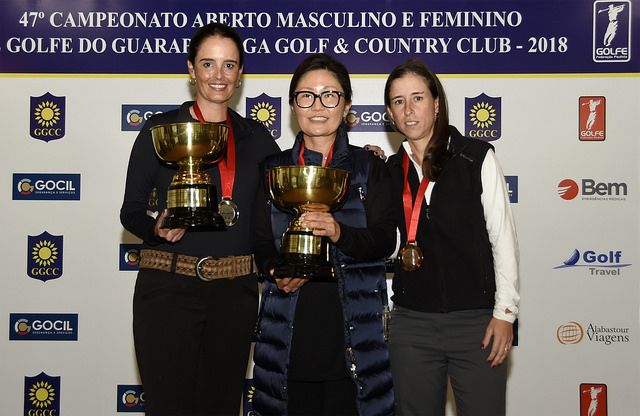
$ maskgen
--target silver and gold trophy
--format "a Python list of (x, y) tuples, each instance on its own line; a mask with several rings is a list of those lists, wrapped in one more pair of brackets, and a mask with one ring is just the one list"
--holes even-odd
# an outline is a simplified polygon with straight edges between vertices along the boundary
[(228, 126), (223, 123), (207, 123), (187, 122), (156, 125), (151, 128), (151, 132), (155, 151), (159, 158), (171, 166), (178, 166), (178, 171), (174, 176), (168, 190), (167, 203), (168, 215), (161, 224), (161, 228), (191, 227), (204, 228), (219, 230), (225, 230), (225, 222), (217, 210), (218, 205), (217, 190), (205, 168), (219, 161), (225, 153), (228, 135)]
[(300, 221), (300, 217), (303, 213), (312, 211), (329, 212), (339, 208), (343, 202), (348, 189), (349, 181), (349, 172), (344, 170), (317, 166), (282, 166), (269, 169), (269, 183), (272, 200), (279, 208), (295, 214), (282, 238), (280, 250), (280, 257), (274, 271), (274, 277), (309, 277), (317, 279), (333, 279), (333, 270), (329, 261), (328, 238), (313, 235), (313, 229), (303, 227)]

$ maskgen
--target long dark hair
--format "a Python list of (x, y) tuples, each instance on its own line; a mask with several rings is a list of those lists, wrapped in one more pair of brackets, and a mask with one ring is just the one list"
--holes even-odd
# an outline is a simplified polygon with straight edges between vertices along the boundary
[(198, 50), (204, 40), (212, 36), (219, 36), (231, 39), (235, 43), (239, 53), (239, 67), (242, 68), (244, 63), (244, 48), (242, 39), (235, 29), (222, 23), (213, 22), (199, 28), (190, 40), (188, 59), (194, 65)]
[(424, 79), (426, 84), (434, 99), (438, 98), (439, 104), (439, 110), (435, 121), (433, 134), (425, 150), (422, 166), (423, 174), (428, 180), (435, 181), (438, 177), (447, 161), (448, 161), (453, 153), (453, 148), (449, 144), (449, 139), (450, 133), (447, 100), (444, 89), (440, 81), (436, 75), (428, 66), (418, 59), (409, 59), (409, 60), (393, 69), (386, 82), (384, 93), (384, 101), (386, 106), (390, 108), (390, 90), (392, 82), (409, 74), (414, 74)]
[(308, 56), (298, 66), (290, 82), (289, 95), (289, 105), (293, 104), (295, 92), (299, 81), (302, 76), (311, 71), (324, 69), (332, 73), (337, 79), (343, 89), (345, 102), (350, 102), (352, 99), (352, 90), (349, 72), (345, 66), (330, 55), (323, 53), (319, 53)]

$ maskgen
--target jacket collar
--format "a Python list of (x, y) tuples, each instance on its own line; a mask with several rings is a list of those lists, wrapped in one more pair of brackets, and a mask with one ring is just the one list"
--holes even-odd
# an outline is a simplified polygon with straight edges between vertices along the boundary
[[(339, 126), (336, 137), (333, 149), (333, 157), (327, 166), (335, 166), (337, 165), (348, 156), (349, 146), (348, 136), (343, 126)], [(321, 153), (309, 149), (305, 147), (303, 156), (306, 165), (322, 166), (323, 157)], [(302, 130), (297, 135), (292, 150), (292, 161), (294, 165), (297, 165), (301, 147), (304, 137)]]

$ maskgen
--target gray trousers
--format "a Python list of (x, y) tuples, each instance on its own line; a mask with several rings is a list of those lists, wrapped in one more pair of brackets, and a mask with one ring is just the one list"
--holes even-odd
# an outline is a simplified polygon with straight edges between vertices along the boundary
[(501, 366), (493, 368), (487, 360), (491, 350), (491, 343), (483, 350), (481, 346), (486, 329), (492, 317), (492, 309), (474, 310), (446, 313), (427, 313), (410, 310), (396, 305), (393, 310), (389, 328), (389, 346), (397, 413), (400, 416), (444, 415), (447, 398), (447, 385), (450, 380), (455, 399), (456, 412), (459, 416), (482, 415), (505, 415), (505, 404), (507, 369), (507, 359)]

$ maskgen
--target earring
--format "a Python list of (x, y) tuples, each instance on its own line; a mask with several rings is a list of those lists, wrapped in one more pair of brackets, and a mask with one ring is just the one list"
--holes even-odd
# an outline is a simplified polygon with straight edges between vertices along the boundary
[(439, 112), (435, 112), (435, 117), (437, 118), (439, 116)]
[(238, 80), (236, 84), (236, 88), (238, 88), (242, 85), (242, 81), (240, 80)]
[(196, 84), (196, 79), (194, 78), (190, 78), (189, 83), (191, 84), (189, 85), (195, 86)]

